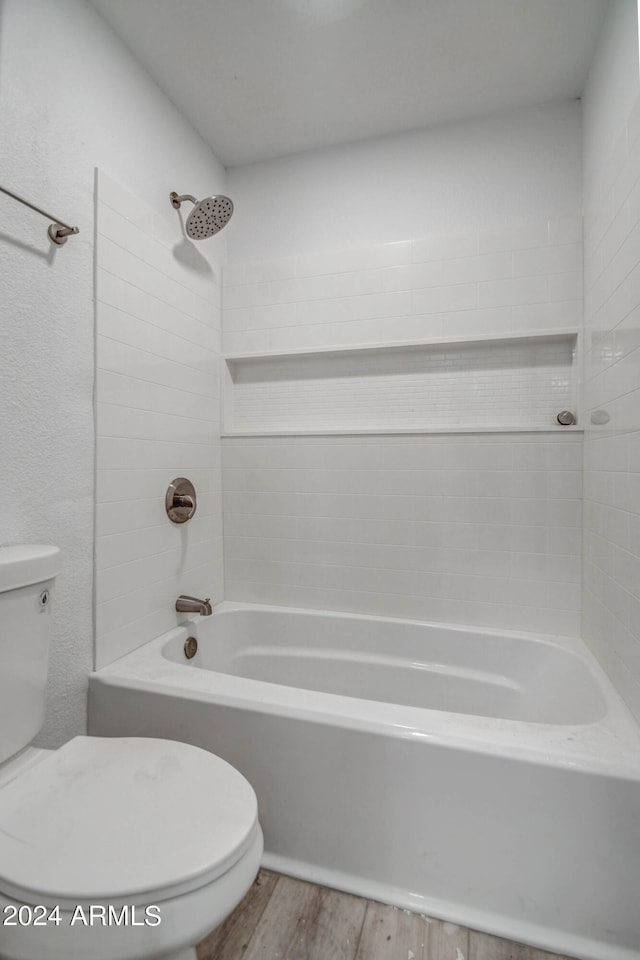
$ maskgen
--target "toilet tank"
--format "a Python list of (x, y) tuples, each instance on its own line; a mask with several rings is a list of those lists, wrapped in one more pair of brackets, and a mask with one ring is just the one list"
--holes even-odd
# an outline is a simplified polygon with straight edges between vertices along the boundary
[(43, 724), (44, 716), (54, 580), (60, 565), (60, 552), (57, 547), (40, 545), (17, 545), (0, 547), (0, 764), (30, 743)]

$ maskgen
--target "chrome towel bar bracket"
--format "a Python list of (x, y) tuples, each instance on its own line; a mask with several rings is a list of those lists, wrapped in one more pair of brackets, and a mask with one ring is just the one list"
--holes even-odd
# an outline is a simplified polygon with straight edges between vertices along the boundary
[(48, 229), (48, 235), (51, 241), (57, 245), (62, 245), (66, 243), (69, 236), (80, 233), (78, 226), (71, 226), (67, 224), (11, 191), (1, 186), (0, 191), (48, 219), (52, 221)]

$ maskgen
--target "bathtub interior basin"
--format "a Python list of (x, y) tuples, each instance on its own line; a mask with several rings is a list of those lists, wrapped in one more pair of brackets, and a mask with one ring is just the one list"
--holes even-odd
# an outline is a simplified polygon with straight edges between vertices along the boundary
[(215, 617), (197, 626), (202, 637), (196, 656), (186, 661), (183, 643), (174, 636), (163, 645), (162, 655), (171, 661), (214, 672), (299, 689), (413, 707), (493, 718), (555, 724), (588, 724), (603, 718), (607, 705), (589, 664), (568, 640), (563, 645), (534, 636), (371, 617), (261, 609), (231, 609), (217, 611)]

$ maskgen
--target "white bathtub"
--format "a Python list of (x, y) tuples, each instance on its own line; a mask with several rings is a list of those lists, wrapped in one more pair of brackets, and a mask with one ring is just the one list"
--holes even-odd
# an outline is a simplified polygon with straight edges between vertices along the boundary
[[(265, 839), (265, 865), (284, 872), (586, 960), (636, 960), (640, 955), (640, 738), (637, 727), (601, 670), (581, 642), (395, 620), (223, 603), (210, 618), (195, 618), (90, 677), (90, 732), (99, 735), (149, 735), (188, 741), (219, 754), (243, 772), (256, 789)], [(197, 656), (187, 661), (183, 648), (189, 634), (199, 641)]]

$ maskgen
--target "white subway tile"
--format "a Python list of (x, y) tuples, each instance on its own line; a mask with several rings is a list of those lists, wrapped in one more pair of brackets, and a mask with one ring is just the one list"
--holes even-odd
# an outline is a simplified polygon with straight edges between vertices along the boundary
[(549, 221), (549, 242), (551, 245), (564, 244), (572, 244), (581, 243), (583, 239), (583, 223), (582, 218), (578, 217), (572, 218), (554, 218)]
[(98, 311), (99, 326), (98, 334), (127, 345), (204, 371), (217, 370), (218, 353), (199, 342), (196, 350), (194, 343), (184, 338), (181, 332), (169, 331), (138, 317), (134, 317), (104, 303)]
[[(157, 609), (147, 616), (133, 621), (118, 629), (110, 630), (100, 629), (101, 624), (97, 624), (96, 669), (99, 669), (131, 651), (131, 638), (133, 633), (136, 639), (136, 645), (141, 645), (158, 636), (177, 625), (174, 611), (163, 609)], [(99, 620), (99, 616), (97, 608), (95, 619)]]
[(218, 388), (218, 364), (212, 359), (209, 364), (200, 369), (139, 348), (133, 347), (107, 337), (98, 336), (97, 341), (97, 352), (98, 368), (124, 376), (150, 382), (157, 385), (163, 385), (209, 398), (216, 396)]
[(501, 251), (526, 249), (534, 247), (547, 246), (549, 239), (549, 229), (547, 220), (506, 224), (490, 228), (486, 228), (479, 231), (478, 240), (478, 250), (481, 254)]
[(100, 531), (98, 535), (102, 538), (133, 530), (142, 529), (162, 524), (165, 520), (164, 504), (159, 497), (144, 500), (114, 501), (103, 503), (98, 503), (96, 507), (96, 528)]
[(549, 300), (549, 276), (543, 276), (525, 277), (484, 282), (478, 284), (478, 307), (490, 307), (511, 306), (544, 302)]
[(478, 253), (478, 242), (477, 233), (475, 231), (449, 236), (436, 236), (412, 242), (412, 259), (414, 263), (435, 260), (444, 260), (471, 257)]
[(437, 286), (417, 290), (412, 293), (410, 310), (401, 311), (416, 314), (443, 313), (476, 308), (478, 304), (477, 284), (472, 283), (449, 286)]
[(295, 277), (295, 263), (294, 258), (280, 258), (280, 259), (252, 262), (243, 265), (243, 276), (238, 280), (238, 265), (234, 266), (230, 275), (225, 266), (224, 273), (225, 285), (234, 283), (255, 284)]
[(399, 241), (369, 247), (308, 255), (300, 255), (294, 259), (295, 269), (295, 276), (302, 277), (362, 270), (375, 269), (409, 263), (411, 256), (411, 241)]
[(582, 274), (582, 266), (583, 252), (581, 243), (540, 247), (527, 250), (516, 250), (513, 254), (513, 277), (531, 276), (572, 272)]
[(583, 294), (583, 276), (581, 271), (575, 271), (549, 275), (548, 299), (552, 301), (581, 301)]
[[(270, 349), (270, 338), (273, 331), (265, 330), (251, 330), (242, 332), (227, 332), (223, 333), (222, 352), (226, 355), (232, 356), (245, 353), (266, 352)], [(281, 332), (286, 333), (286, 329)]]
[(247, 264), (243, 261), (238, 263), (226, 263), (223, 268), (222, 275), (223, 288), (230, 286), (241, 285), (247, 282), (246, 275)]
[(513, 332), (525, 332), (548, 331), (556, 329), (582, 329), (583, 305), (581, 300), (565, 301), (519, 305), (511, 306), (510, 311)]
[(442, 337), (449, 337), (482, 336), (501, 334), (509, 334), (512, 330), (512, 320), (510, 307), (495, 307), (490, 309), (473, 309), (442, 314)]

